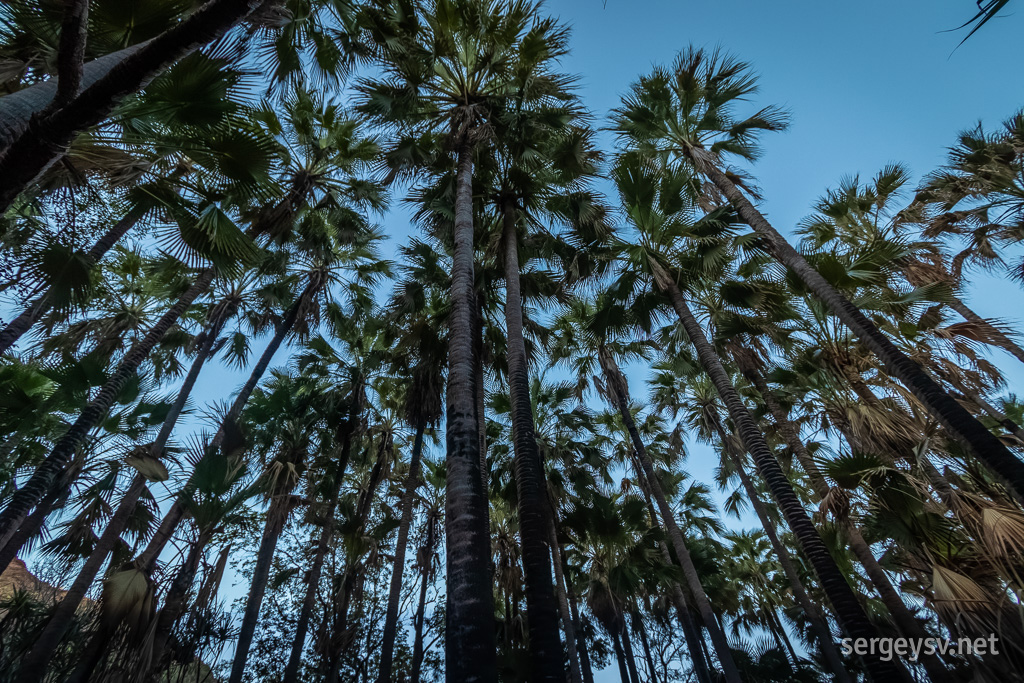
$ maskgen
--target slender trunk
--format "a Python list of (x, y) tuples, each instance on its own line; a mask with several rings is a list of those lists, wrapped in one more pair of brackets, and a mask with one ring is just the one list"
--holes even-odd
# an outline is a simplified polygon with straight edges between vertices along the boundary
[(1006, 431), (1015, 436), (1022, 446), (1024, 446), (1024, 429), (1005, 414), (986, 400), (978, 391), (973, 390), (963, 382), (957, 381), (950, 377), (945, 378), (962, 394), (981, 409), (988, 416), (999, 423)]
[(636, 664), (636, 659), (630, 636), (630, 632), (624, 613), (621, 618), (621, 629), (620, 634), (624, 657), (631, 680), (635, 683), (640, 683), (640, 679)]
[(966, 320), (975, 324), (985, 330), (995, 344), (1009, 353), (1024, 364), (1024, 350), (994, 325), (980, 316), (969, 307), (958, 297), (954, 295), (948, 305)]
[(313, 562), (306, 581), (306, 593), (302, 603), (290, 654), (282, 683), (296, 683), (307, 633), (314, 609), (323, 566), (333, 536), (334, 516), (342, 485), (350, 458), (353, 438), (359, 423), (362, 402), (361, 398), (363, 389), (360, 381), (353, 389), (347, 416), (338, 433), (340, 447), (334, 491), (331, 497), (324, 525), (317, 546)]
[[(72, 585), (51, 618), (23, 666), (34, 674), (43, 672), (61, 639), (71, 624), (71, 619), (107, 557), (112, 552), (129, 521), (141, 494), (145, 489), (145, 478), (137, 473), (125, 494)], [(159, 459), (205, 362), (212, 353), (213, 346), (225, 321), (230, 314), (222, 307), (215, 315), (206, 333), (206, 337), (196, 356), (173, 404), (161, 427), (156, 439), (149, 449), (150, 457)], [(90, 643), (92, 648), (103, 652), (103, 637)]]
[(561, 556), (558, 540), (556, 516), (553, 505), (550, 505), (551, 513), (550, 520), (551, 547), (554, 556), (553, 560), (558, 611), (564, 628), (566, 648), (568, 654), (570, 667), (570, 677), (572, 683), (582, 683), (582, 675), (576, 643), (577, 638), (575, 625), (569, 607), (565, 584), (565, 580), (563, 568), (563, 560)]
[[(885, 571), (878, 562), (861, 532), (848, 517), (842, 516), (837, 520), (840, 529), (854, 555), (864, 568), (868, 578), (892, 617), (899, 631), (906, 637), (923, 641), (930, 637), (928, 633), (907, 607)], [(830, 489), (814, 460), (799, 437), (799, 430), (779, 404), (764, 378), (742, 353), (733, 353), (741, 371), (757, 390), (780, 430), (787, 445), (791, 448), (807, 474), (818, 503), (828, 496)], [(921, 661), (932, 681), (948, 680), (945, 667), (935, 654), (924, 651), (921, 655)]]
[[(584, 683), (594, 683), (593, 671), (578, 609), (578, 600), (571, 582), (566, 580), (564, 585), (571, 616), (574, 631), (576, 635), (576, 644), (578, 649), (581, 671)], [(558, 549), (560, 566), (567, 566), (564, 548), (559, 545)]]
[[(804, 554), (814, 569), (820, 583), (831, 603), (841, 626), (848, 636), (854, 638), (878, 638), (878, 633), (818, 533), (739, 395), (720, 360), (686, 303), (675, 281), (657, 264), (652, 262), (657, 284), (669, 297), (691, 342), (695, 348), (702, 367), (711, 379), (733, 422), (747, 451), (752, 455), (757, 469), (794, 534)], [(907, 675), (896, 661), (885, 661), (880, 656), (868, 654), (864, 659), (869, 674), (876, 683), (899, 680)]]
[(613, 650), (618, 667), (621, 683), (632, 683), (625, 661), (625, 656), (623, 652), (619, 631), (611, 632), (612, 640)]
[(258, 551), (243, 616), (229, 680), (230, 683), (241, 683), (267, 585), (277, 544), (286, 522), (291, 507), (288, 494), (279, 494), (273, 498), (268, 510), (264, 531)]
[(424, 542), (418, 554), (418, 560), (421, 566), (421, 578), (419, 602), (414, 619), (414, 644), (410, 678), (411, 683), (420, 683), (420, 674), (424, 653), (423, 636), (425, 621), (425, 609), (427, 592), (430, 582), (434, 548), (435, 532), (435, 523), (428, 512), (426, 522), (427, 530)]
[(151, 665), (146, 675), (140, 680), (158, 681), (160, 672), (166, 667), (165, 653), (171, 632), (186, 606), (188, 594), (209, 538), (207, 533), (201, 532), (193, 545), (176, 575), (169, 589), (162, 608), (157, 616), (151, 650)]
[[(348, 613), (353, 595), (365, 579), (365, 573), (357, 558), (352, 558), (346, 568), (342, 586), (340, 605), (337, 612), (333, 630), (332, 644), (327, 663), (326, 682), (333, 683), (338, 680), (343, 655), (351, 642), (348, 624)], [(366, 490), (362, 492), (357, 503), (354, 519), (357, 520), (356, 534), (361, 534), (365, 528), (376, 489), (382, 480), (385, 462), (390, 456), (391, 441), (389, 434), (382, 434), (377, 459), (369, 475)]]
[[(692, 667), (698, 683), (712, 683), (710, 671), (705, 655), (704, 644), (700, 633), (693, 620), (685, 594), (679, 584), (672, 581), (672, 599), (692, 663)], [(638, 466), (634, 462), (634, 468), (637, 472), (638, 477), (648, 510), (652, 525), (659, 528), (665, 528), (660, 522), (654, 505), (651, 499), (650, 487), (646, 484)], [(666, 565), (671, 566), (673, 562), (667, 546), (663, 540), (659, 544), (662, 557)]]
[[(268, 368), (274, 356), (311, 298), (320, 287), (319, 279), (315, 279), (310, 281), (299, 297), (288, 310), (271, 339), (221, 423), (219, 428), (207, 448), (208, 453), (222, 446), (226, 434), (226, 425), (237, 422), (249, 398)], [(185, 508), (180, 499), (176, 499), (169, 509), (138, 561), (139, 566), (150, 575), (157, 559), (185, 514)], [(186, 484), (186, 488), (192, 485), (191, 480)]]
[(714, 426), (740, 478), (744, 490), (761, 523), (786, 576), (797, 602), (807, 617), (816, 635), (819, 646), (837, 683), (852, 683), (841, 657), (833, 641), (831, 632), (821, 613), (811, 600), (789, 553), (779, 538), (774, 525), (740, 458), (740, 456), (720, 422), (715, 417)]
[(421, 424), (417, 426), (410, 462), (410, 466), (406, 484), (406, 490), (402, 503), (402, 514), (398, 532), (383, 633), (378, 678), (378, 683), (389, 683), (391, 676), (392, 661), (394, 650), (407, 544), (412, 520), (416, 490), (419, 485), (420, 461), (425, 425)]
[[(56, 289), (52, 286), (41, 294), (0, 332), (0, 355), (7, 353), (21, 337), (53, 307)], [(107, 251), (137, 223), (147, 213), (148, 208), (136, 206), (125, 216), (114, 224), (108, 232), (96, 242), (86, 255), (85, 260), (86, 267), (90, 268), (100, 261)]]
[(668, 503), (660, 483), (655, 474), (653, 466), (629, 409), (624, 379), (607, 349), (602, 346), (599, 350), (599, 360), (605, 373), (611, 394), (630, 435), (634, 451), (641, 464), (647, 485), (656, 501), (667, 533), (692, 594), (710, 635), (727, 683), (741, 683), (741, 677), (732, 656), (726, 636), (718, 625), (714, 610), (703, 587), (671, 508)]
[(116, 510), (76, 578), (35, 641), (30, 652), (23, 661), (19, 673), (23, 680), (44, 680), (46, 671), (52, 657), (73, 622), (74, 616), (85, 595), (109, 554), (114, 548), (134, 509), (141, 492), (145, 489), (146, 478), (138, 472), (133, 478), (122, 502)]
[(446, 436), (446, 546), (447, 598), (445, 640), (446, 680), (450, 683), (490, 682), (497, 678), (493, 618), (493, 597), (490, 578), (490, 541), (483, 527), (488, 501), (482, 487), (478, 418), (474, 399), (475, 369), (473, 360), (474, 252), (472, 201), (472, 147), (465, 140), (459, 145), (456, 189), (453, 266), (449, 333)]
[(913, 361), (902, 352), (855, 306), (816, 271), (765, 219), (726, 175), (711, 163), (702, 168), (709, 178), (729, 200), (742, 218), (763, 240), (767, 249), (784, 265), (805, 283), (808, 287), (882, 362), (889, 374), (904, 384), (942, 425), (999, 478), (1004, 481), (1019, 500), (1024, 501), (1024, 463), (1010, 452), (1008, 448)]
[(15, 134), (0, 158), (0, 212), (5, 211), (19, 194), (64, 153), (67, 147), (79, 133), (105, 120), (123, 98), (140, 90), (171, 64), (211, 41), (217, 40), (246, 17), (259, 3), (255, 0), (211, 0), (171, 28), (144, 44), (111, 67), (108, 72), (65, 104), (55, 110), (6, 127), (14, 129)]
[(648, 640), (646, 629), (640, 616), (636, 611), (631, 616), (631, 623), (634, 634), (638, 635), (644, 652), (645, 659), (648, 669), (648, 677), (649, 683), (655, 683), (655, 666)]
[(160, 341), (199, 295), (206, 291), (214, 278), (214, 270), (208, 269), (201, 273), (195, 282), (146, 334), (142, 341), (133, 346), (124, 357), (115, 372), (35, 471), (28, 481), (14, 495), (0, 515), (0, 543), (5, 545), (33, 508), (38, 505), (68, 464), (73, 454), (84, 442), (90, 431), (104, 418), (119, 393)]
[(782, 623), (777, 614), (772, 613), (771, 616), (780, 639), (784, 645), (785, 649), (788, 653), (790, 658), (793, 663), (794, 667), (797, 665), (798, 657), (790, 639)]
[(551, 572), (551, 557), (548, 542), (550, 524), (546, 514), (548, 503), (545, 475), (536, 439), (531, 402), (523, 324), (515, 206), (507, 202), (503, 207), (506, 294), (505, 313), (507, 332), (508, 379), (511, 404), (511, 420), (514, 451), (513, 464), (517, 496), (530, 651), (533, 681), (565, 681), (565, 676)]

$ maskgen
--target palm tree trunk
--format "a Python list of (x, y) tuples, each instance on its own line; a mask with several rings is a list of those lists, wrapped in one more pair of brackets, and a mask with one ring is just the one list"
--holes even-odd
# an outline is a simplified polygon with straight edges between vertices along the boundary
[[(830, 601), (841, 626), (848, 636), (854, 638), (878, 638), (878, 633), (818, 533), (731, 381), (719, 358), (686, 303), (676, 283), (660, 265), (652, 261), (652, 267), (658, 287), (668, 295), (691, 342), (695, 347), (701, 365), (712, 381), (738, 431), (745, 448), (752, 455), (757, 469), (790, 527)], [(876, 683), (899, 680), (907, 675), (896, 661), (885, 661), (876, 655), (866, 655), (864, 659), (869, 674)]]
[(44, 497), (39, 506), (28, 516), (8, 542), (0, 550), (0, 574), (2, 574), (16, 557), (21, 548), (31, 539), (38, 535), (53, 508), (60, 499), (67, 494), (71, 479), (66, 471), (64, 474)]
[(631, 640), (630, 633), (625, 615), (623, 614), (620, 621), (620, 635), (624, 657), (631, 681), (635, 683), (641, 683), (638, 671), (636, 665), (636, 659)]
[(837, 683), (852, 683), (841, 657), (833, 641), (831, 632), (823, 616), (811, 600), (789, 553), (779, 538), (775, 526), (748, 475), (737, 451), (723, 427), (716, 417), (713, 425), (722, 441), (725, 450), (736, 469), (748, 498), (757, 515), (793, 591), (794, 596), (806, 615), (817, 637), (817, 641)]
[(634, 634), (638, 635), (644, 652), (645, 659), (648, 669), (648, 679), (650, 683), (655, 683), (656, 679), (654, 659), (651, 652), (645, 627), (639, 613), (635, 612), (631, 616), (631, 623)]
[(563, 625), (567, 653), (569, 658), (571, 683), (583, 683), (577, 647), (577, 638), (575, 625), (569, 607), (565, 584), (563, 561), (558, 540), (555, 506), (549, 502), (550, 512), (550, 540), (553, 556), (558, 611)]
[(195, 282), (149, 331), (143, 339), (129, 350), (120, 363), (116, 371), (35, 471), (28, 481), (14, 495), (0, 515), (0, 544), (5, 545), (33, 508), (38, 505), (68, 464), (72, 455), (82, 445), (90, 431), (104, 418), (119, 393), (152, 351), (198, 296), (206, 291), (214, 278), (214, 270), (208, 269), (201, 273)]
[(0, 212), (6, 211), (15, 198), (64, 153), (67, 147), (79, 133), (103, 121), (124, 97), (139, 91), (171, 64), (211, 41), (217, 40), (246, 17), (259, 3), (255, 0), (210, 0), (189, 16), (110, 67), (109, 71), (64, 105), (43, 116), (35, 116), (7, 127), (17, 131), (0, 157)]
[(398, 615), (406, 553), (416, 492), (419, 485), (420, 462), (425, 426), (421, 423), (417, 428), (411, 456), (409, 472), (407, 477), (406, 490), (402, 503), (402, 515), (398, 532), (383, 633), (379, 670), (377, 679), (378, 683), (390, 683), (392, 662), (397, 629)]
[[(31, 304), (0, 331), (0, 355), (7, 353), (14, 345), (54, 304), (54, 288), (50, 287), (36, 298)], [(91, 267), (100, 261), (107, 251), (141, 220), (148, 211), (148, 207), (136, 206), (112, 226), (93, 246), (86, 255), (85, 260), (87, 267)]]
[(338, 459), (335, 491), (331, 496), (324, 524), (317, 546), (312, 565), (306, 580), (306, 591), (300, 611), (290, 654), (282, 683), (296, 683), (307, 633), (314, 609), (323, 566), (333, 536), (334, 516), (341, 489), (350, 459), (353, 438), (359, 423), (362, 401), (362, 379), (354, 382), (346, 419), (339, 429), (340, 453)]
[[(712, 683), (709, 667), (706, 660), (703, 640), (692, 618), (689, 606), (681, 586), (673, 580), (672, 585), (672, 599), (692, 664), (692, 668), (698, 683)], [(637, 472), (639, 482), (644, 495), (652, 525), (659, 528), (665, 528), (660, 522), (651, 495), (650, 488), (647, 484), (644, 476), (640, 476), (641, 467), (634, 463), (634, 468)], [(667, 566), (671, 566), (673, 562), (667, 546), (664, 541), (660, 541), (659, 546), (663, 560)]]
[(434, 550), (435, 524), (428, 513), (426, 521), (427, 530), (424, 542), (419, 551), (418, 558), (421, 565), (421, 578), (419, 602), (414, 619), (414, 643), (410, 677), (410, 683), (420, 683), (420, 674), (424, 653), (423, 637), (425, 621), (425, 611), (427, 591), (430, 583), (432, 559)]
[[(299, 297), (288, 310), (271, 339), (221, 423), (219, 428), (207, 448), (208, 452), (220, 447), (225, 440), (227, 425), (237, 423), (243, 409), (249, 398), (268, 368), (274, 356), (295, 324), (300, 314), (321, 285), (318, 278), (314, 278), (307, 285)], [(139, 565), (150, 575), (157, 559), (185, 514), (185, 508), (180, 499), (176, 499), (161, 521), (160, 525), (139, 558)]]
[(273, 498), (268, 510), (264, 531), (258, 551), (244, 611), (230, 676), (229, 683), (241, 683), (267, 585), (276, 548), (291, 508), (288, 494), (279, 494)]
[(550, 524), (546, 514), (549, 503), (547, 495), (546, 480), (536, 439), (531, 402), (523, 324), (515, 206), (507, 202), (503, 207), (506, 294), (505, 311), (507, 334), (508, 379), (511, 404), (511, 420), (514, 451), (513, 465), (517, 494), (522, 558), (525, 580), (525, 591), (532, 672), (531, 681), (565, 681), (565, 676), (551, 572), (551, 557), (548, 541)]
[[(848, 517), (842, 517), (837, 520), (840, 529), (854, 555), (862, 565), (868, 578), (892, 617), (899, 631), (906, 637), (922, 641), (930, 637), (928, 633), (910, 611), (893, 585), (886, 572), (878, 562), (861, 532)], [(809, 479), (817, 503), (829, 496), (830, 489), (813, 458), (804, 445), (796, 425), (790, 420), (763, 377), (757, 370), (746, 355), (734, 349), (733, 356), (741, 372), (757, 390), (777, 425), (785, 441), (795, 454)], [(936, 655), (923, 651), (920, 657), (930, 679), (934, 681), (949, 680), (946, 668)]]
[(657, 504), (668, 536), (692, 594), (710, 635), (727, 683), (741, 683), (741, 677), (733, 659), (725, 634), (719, 627), (713, 608), (703, 588), (679, 527), (659, 481), (656, 477), (653, 466), (629, 409), (624, 379), (607, 349), (602, 346), (599, 350), (599, 360), (606, 376), (609, 391), (630, 435), (634, 451), (641, 464), (646, 482)]
[(474, 256), (472, 189), (472, 148), (467, 140), (459, 144), (456, 189), (453, 266), (448, 364), (446, 439), (446, 546), (447, 599), (445, 641), (446, 680), (452, 683), (490, 682), (497, 678), (493, 620), (493, 597), (490, 576), (490, 541), (483, 527), (488, 499), (483, 490), (480, 463), (478, 419), (475, 402), (475, 373), (473, 348)]
[(731, 203), (742, 219), (762, 238), (768, 251), (805, 283), (810, 290), (881, 360), (888, 373), (906, 386), (940, 423), (976, 457), (1007, 485), (1020, 501), (1024, 501), (1024, 463), (1010, 452), (1006, 446), (915, 363), (895, 346), (863, 313), (829, 283), (777, 232), (725, 174), (713, 165), (704, 165), (704, 172)]
[[(593, 672), (585, 637), (583, 633), (578, 607), (578, 600), (571, 582), (566, 580), (564, 584), (574, 631), (576, 635), (576, 645), (578, 650), (583, 683), (594, 683)], [(567, 566), (564, 548), (559, 544), (558, 553), (561, 568)]]
[(150, 661), (152, 662), (146, 675), (140, 679), (154, 682), (160, 680), (159, 675), (166, 665), (165, 653), (172, 629), (185, 609), (189, 591), (198, 568), (209, 537), (207, 533), (201, 531), (196, 541), (191, 547), (182, 565), (179, 569), (169, 589), (162, 608), (157, 616), (152, 644)]
[(109, 554), (114, 548), (135, 507), (141, 493), (145, 488), (146, 478), (138, 472), (133, 478), (122, 502), (116, 510), (76, 578), (36, 639), (29, 653), (22, 662), (19, 674), (23, 680), (44, 680), (46, 671), (52, 657), (73, 622), (74, 616), (85, 595)]
[(612, 640), (613, 650), (618, 667), (621, 683), (632, 683), (630, 675), (625, 662), (626, 658), (623, 651), (619, 632), (611, 632)]

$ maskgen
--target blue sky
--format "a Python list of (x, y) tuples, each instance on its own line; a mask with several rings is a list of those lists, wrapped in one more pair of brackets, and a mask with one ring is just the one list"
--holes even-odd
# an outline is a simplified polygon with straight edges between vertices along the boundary
[[(684, 1), (552, 0), (545, 7), (573, 27), (572, 53), (565, 61), (566, 70), (579, 75), (582, 98), (601, 126), (631, 82), (655, 63), (667, 63), (687, 44), (722, 48), (754, 64), (761, 75), (760, 105), (773, 103), (787, 107), (794, 117), (791, 130), (765, 138), (764, 157), (753, 169), (766, 198), (762, 208), (784, 235), (806, 214), (816, 197), (846, 174), (869, 177), (888, 162), (905, 162), (917, 178), (940, 164), (957, 131), (981, 120), (990, 128), (1024, 104), (1024, 70), (1020, 69), (1019, 39), (1024, 33), (1024, 13), (995, 20), (957, 50), (962, 33), (939, 33), (963, 23), (975, 6), (970, 0), (924, 0), (839, 2), (835, 0), (754, 0)], [(990, 277), (978, 277), (967, 298), (979, 313), (1020, 325), (1021, 317), (1017, 304), (1021, 294), (1017, 287)], [(194, 394), (196, 407), (226, 400), (243, 381), (244, 373), (212, 368), (201, 377)], [(411, 233), (406, 212), (396, 210), (381, 220), (395, 247)], [(687, 470), (697, 478), (710, 482), (714, 460), (705, 449), (693, 448)], [(1024, 381), (1024, 374), (1001, 353), (992, 358), (1007, 371), (1012, 387)], [(598, 676), (598, 681), (617, 681), (617, 673), (612, 668)], [(265, 342), (253, 340), (253, 362)], [(632, 393), (638, 398), (645, 394), (637, 385)], [(611, 148), (611, 138), (604, 134), (605, 148)], [(283, 351), (274, 361), (286, 363)]]

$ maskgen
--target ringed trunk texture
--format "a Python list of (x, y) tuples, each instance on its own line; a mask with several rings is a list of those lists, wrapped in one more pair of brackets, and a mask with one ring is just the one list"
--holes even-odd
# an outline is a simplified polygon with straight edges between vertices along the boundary
[(817, 636), (819, 645), (837, 683), (852, 683), (833, 640), (831, 632), (823, 616), (811, 600), (788, 551), (779, 538), (776, 529), (737, 452), (721, 424), (716, 421), (715, 427), (734, 466), (752, 506), (756, 513), (782, 567), (797, 601), (807, 616)]
[[(852, 638), (878, 638), (878, 633), (823, 542), (792, 487), (741, 399), (719, 358), (686, 303), (676, 283), (660, 265), (652, 263), (657, 286), (668, 295), (689, 339), (696, 349), (701, 365), (712, 381), (738, 431), (745, 448), (752, 455), (757, 469), (794, 534), (804, 554), (814, 569), (822, 588), (828, 596), (841, 627)], [(869, 655), (863, 657), (868, 673), (876, 683), (885, 683), (908, 678), (905, 670), (895, 661), (885, 661), (879, 655)]]
[(768, 222), (724, 173), (709, 163), (702, 169), (738, 212), (741, 218), (763, 239), (768, 250), (785, 266), (801, 279), (808, 287), (882, 362), (888, 373), (906, 386), (940, 423), (992, 472), (1007, 485), (1019, 500), (1024, 501), (1024, 463), (1010, 452), (1006, 446), (914, 362), (901, 351), (855, 306), (818, 273)]
[(523, 325), (515, 207), (507, 203), (503, 208), (506, 295), (505, 314), (507, 331), (509, 384), (514, 455), (513, 462), (519, 515), (522, 559), (525, 579), (526, 614), (533, 681), (566, 681), (552, 578), (550, 549), (548, 543), (550, 524), (546, 514), (549, 503), (545, 475), (537, 442), (532, 411)]
[[(923, 640), (931, 636), (910, 611), (893, 585), (887, 573), (878, 562), (858, 527), (847, 517), (841, 517), (837, 522), (853, 554), (865, 569), (865, 573), (889, 612), (898, 629), (905, 637)], [(790, 420), (763, 377), (743, 354), (734, 351), (733, 355), (741, 372), (757, 390), (776, 423), (787, 445), (791, 448), (807, 474), (817, 503), (826, 498), (830, 489), (822, 474), (800, 438), (797, 426)], [(932, 681), (949, 680), (946, 668), (936, 655), (922, 652), (921, 661)]]
[(33, 508), (38, 505), (66, 467), (77, 448), (83, 444), (90, 431), (104, 418), (120, 392), (152, 351), (198, 296), (207, 290), (214, 277), (214, 270), (208, 269), (201, 273), (194, 283), (148, 332), (146, 336), (125, 355), (115, 372), (81, 414), (21, 489), (17, 491), (0, 515), (0, 543), (5, 545)]
[(457, 171), (450, 329), (448, 364), (446, 439), (446, 546), (447, 602), (445, 640), (446, 679), (447, 683), (471, 683), (497, 680), (492, 590), (490, 579), (490, 539), (483, 526), (487, 513), (488, 498), (482, 486), (480, 462), (480, 442), (475, 401), (475, 369), (473, 348), (474, 254), (472, 203), (472, 149), (467, 140), (459, 145)]
[(696, 601), (698, 610), (709, 632), (727, 683), (741, 683), (741, 677), (732, 656), (726, 636), (720, 627), (713, 608), (700, 582), (699, 576), (686, 546), (684, 538), (658, 479), (632, 416), (628, 408), (628, 399), (625, 389), (625, 381), (607, 349), (603, 347), (599, 351), (599, 358), (617, 408), (629, 432), (634, 451), (641, 464), (645, 479), (660, 512), (668, 535), (688, 585)]
[(0, 156), (0, 211), (5, 211), (17, 196), (66, 151), (67, 147), (79, 133), (105, 120), (123, 98), (140, 90), (171, 64), (204, 45), (221, 37), (250, 14), (259, 3), (255, 0), (210, 0), (178, 24), (143, 45), (112, 66), (107, 73), (65, 104), (20, 123), (23, 127)]
[(391, 676), (392, 661), (397, 630), (397, 625), (406, 552), (413, 513), (416, 491), (419, 485), (420, 463), (425, 426), (421, 424), (417, 426), (410, 462), (410, 466), (406, 484), (406, 490), (402, 503), (402, 515), (399, 527), (384, 626), (377, 683), (389, 683)]

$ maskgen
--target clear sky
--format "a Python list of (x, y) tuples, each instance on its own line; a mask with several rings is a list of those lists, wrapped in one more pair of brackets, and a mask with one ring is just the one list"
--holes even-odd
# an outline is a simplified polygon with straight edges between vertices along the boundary
[[(546, 9), (574, 27), (572, 54), (565, 60), (566, 70), (580, 75), (583, 99), (601, 124), (634, 79), (656, 63), (667, 63), (685, 45), (719, 46), (754, 64), (761, 75), (762, 89), (758, 104), (780, 104), (792, 110), (793, 122), (790, 131), (765, 138), (765, 156), (753, 169), (766, 198), (762, 209), (784, 234), (808, 213), (815, 198), (845, 175), (858, 173), (867, 178), (890, 161), (905, 162), (917, 178), (942, 163), (945, 149), (958, 131), (981, 120), (991, 128), (1024, 104), (1024, 70), (1020, 70), (1020, 40), (1024, 33), (1024, 13), (1011, 14), (990, 23), (960, 48), (955, 50), (964, 33), (940, 33), (965, 22), (976, 5), (969, 0), (862, 0), (855, 2), (832, 0), (714, 0), (702, 2), (679, 0), (607, 0), (551, 0)], [(990, 277), (977, 277), (969, 301), (980, 314), (1021, 324), (1020, 289)], [(199, 402), (222, 400), (243, 381), (240, 373), (208, 372), (201, 378), (195, 395)], [(687, 469), (697, 478), (710, 481), (714, 457), (694, 448)], [(406, 214), (398, 210), (381, 221), (396, 243), (410, 234)], [(1016, 385), (1024, 380), (1024, 375), (1001, 354), (992, 356)], [(598, 675), (598, 682), (618, 680), (613, 667)], [(255, 340), (253, 361), (264, 344)], [(637, 386), (633, 393), (638, 398), (645, 393)]]

